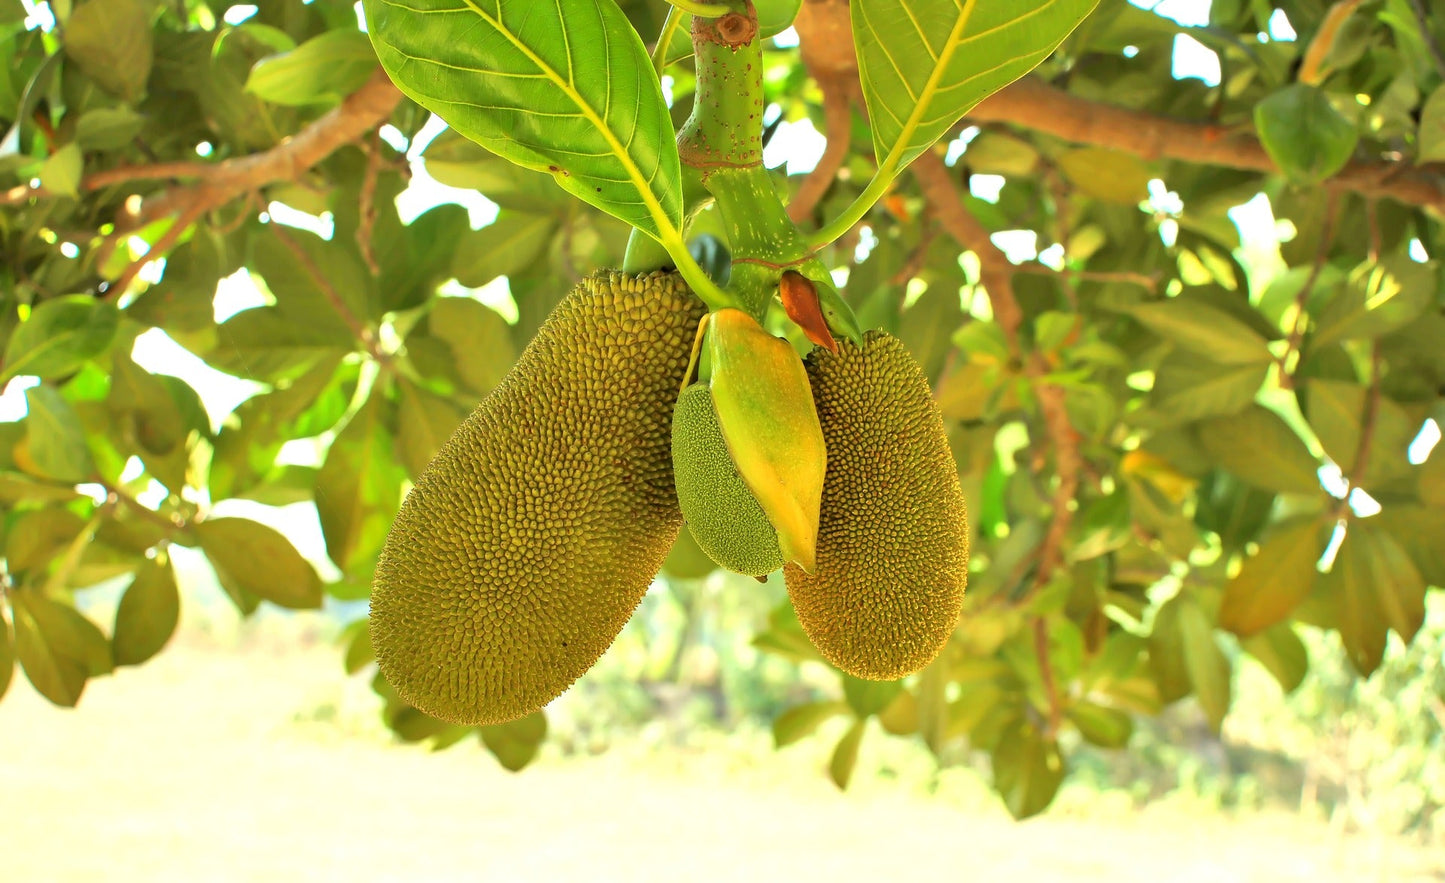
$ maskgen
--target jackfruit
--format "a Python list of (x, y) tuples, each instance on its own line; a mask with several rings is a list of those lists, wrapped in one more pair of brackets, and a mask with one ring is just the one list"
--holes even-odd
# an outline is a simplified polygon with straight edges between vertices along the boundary
[(672, 451), (678, 500), (691, 534), (705, 553), (717, 564), (740, 574), (759, 576), (778, 570), (784, 563), (776, 531), (733, 463), (720, 428), (709, 386), (700, 382), (686, 388), (678, 398), (673, 418)]
[(809, 574), (791, 564), (784, 568), (786, 584), (801, 625), (823, 657), (848, 674), (871, 680), (893, 680), (923, 668), (939, 653), (957, 623), (966, 584), (968, 537), (964, 501), (942, 421), (921, 369), (897, 339), (881, 331), (869, 331), (862, 347), (840, 340), (838, 354), (815, 348), (805, 360), (829, 456), (821, 504), (815, 573)]
[(672, 413), (703, 307), (676, 274), (626, 275), (605, 270), (585, 280), (555, 308), (504, 380), (457, 429), (418, 478), (399, 511), (378, 562), (371, 599), (371, 635), (381, 671), (403, 699), (430, 715), (458, 724), (496, 724), (523, 717), (558, 696), (605, 652), (641, 600), (683, 523), (674, 490), (670, 444)]

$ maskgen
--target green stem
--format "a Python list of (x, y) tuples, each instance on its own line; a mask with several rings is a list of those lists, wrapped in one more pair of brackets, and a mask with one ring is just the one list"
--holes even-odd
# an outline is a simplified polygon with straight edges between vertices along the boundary
[(625, 273), (640, 274), (664, 268), (673, 264), (672, 256), (656, 239), (637, 228), (633, 228), (628, 241), (621, 268)]
[(808, 238), (810, 245), (817, 249), (829, 244), (836, 240), (857, 224), (886, 193), (897, 173), (894, 168), (880, 167), (866, 188), (844, 212)]
[(762, 58), (755, 12), (750, 7), (748, 14), (732, 13), (719, 19), (694, 17), (691, 30), (697, 71), (697, 88), (692, 112), (678, 135), (678, 145), (684, 164), (705, 171), (716, 168), (760, 165), (762, 156), (762, 116), (765, 105), (761, 86)]
[(675, 34), (681, 23), (683, 14), (677, 6), (670, 6), (656, 46), (654, 50), (652, 60), (654, 69), (660, 80), (667, 64), (667, 53)]

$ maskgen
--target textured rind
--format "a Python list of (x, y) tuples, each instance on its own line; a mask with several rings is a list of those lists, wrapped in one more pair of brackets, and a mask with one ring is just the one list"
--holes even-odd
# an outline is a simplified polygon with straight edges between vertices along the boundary
[(695, 384), (686, 388), (678, 398), (673, 419), (672, 452), (678, 499), (688, 528), (703, 551), (718, 565), (741, 574), (759, 576), (773, 572), (784, 564), (778, 538), (768, 517), (747, 486), (730, 457), (707, 384)]
[(381, 671), (403, 699), (436, 718), (467, 725), (502, 723), (533, 712), (563, 692), (605, 652), (639, 603), (676, 537), (682, 520), (674, 490), (670, 452), (671, 414), (703, 307), (676, 275), (631, 276), (605, 271), (585, 280), (555, 308), (505, 379), (458, 428), (429, 464), (404, 502), (379, 558), (371, 600), (371, 633)]
[(939, 653), (956, 625), (966, 588), (968, 537), (964, 500), (942, 422), (921, 369), (898, 340), (883, 332), (869, 331), (861, 348), (843, 341), (838, 355), (814, 348), (806, 362), (829, 456), (822, 497), (816, 572), (810, 575), (791, 563), (784, 570), (786, 585), (803, 628), (824, 658), (847, 673), (870, 680), (893, 680), (923, 668)]

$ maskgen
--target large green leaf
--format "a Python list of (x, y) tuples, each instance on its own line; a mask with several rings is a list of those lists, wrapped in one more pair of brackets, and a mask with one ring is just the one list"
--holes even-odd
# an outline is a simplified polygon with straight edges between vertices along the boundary
[(851, 0), (850, 6), (860, 75), (872, 127), (874, 147), (881, 175), (894, 175), (941, 137), (970, 109), (994, 92), (1033, 69), (1092, 11), (1098, 0)]
[(1198, 441), (1213, 462), (1254, 486), (1282, 493), (1319, 493), (1320, 487), (1317, 472), (1318, 464), (1304, 443), (1289, 425), (1275, 413), (1257, 404), (1238, 414), (1201, 422), (1197, 427)]
[(866, 727), (866, 720), (856, 720), (838, 742), (830, 759), (829, 766), (829, 776), (839, 789), (846, 790), (856, 767), (859, 751)]
[(848, 704), (859, 718), (863, 718), (880, 713), (894, 701), (902, 690), (901, 681), (878, 681), (864, 680), (845, 674), (842, 678), (845, 698)]
[[(1309, 421), (1326, 453), (1346, 474), (1351, 474), (1358, 459), (1362, 422), (1368, 408), (1369, 392), (1365, 387), (1350, 383), (1312, 379), (1308, 383), (1306, 394)], [(1373, 433), (1363, 474), (1357, 476), (1359, 485), (1369, 488), (1411, 472), (1407, 451), (1418, 430), (1418, 421), (1412, 421), (1400, 406), (1382, 396), (1375, 405)]]
[(143, 96), (152, 67), (153, 39), (151, 24), (153, 5), (145, 0), (90, 0), (77, 6), (66, 24), (64, 48), (67, 56), (88, 76), (108, 90), (133, 103)]
[(1044, 737), (1032, 724), (1020, 718), (1000, 738), (992, 756), (994, 785), (1012, 816), (1021, 820), (1037, 814), (1051, 803), (1065, 775), (1065, 764), (1056, 741)]
[(45, 477), (68, 482), (79, 482), (91, 477), (95, 467), (86, 440), (84, 426), (75, 411), (56, 389), (47, 385), (41, 385), (25, 390), (29, 416), (24, 421), (27, 431), (27, 451), (36, 472)]
[(33, 686), (44, 696), (55, 704), (68, 707), (76, 705), (88, 678), (109, 673), (113, 667), (109, 645), (101, 631), (73, 607), (31, 591), (12, 594), (16, 633), (16, 654)]
[(285, 105), (301, 105), (338, 100), (361, 87), (376, 65), (376, 57), (367, 35), (358, 31), (337, 30), (326, 32), (310, 39), (294, 49), (261, 59), (252, 67), (244, 89), (271, 103)]
[(1214, 730), (1218, 732), (1231, 704), (1231, 666), (1214, 636), (1213, 629), (1203, 609), (1192, 596), (1180, 596), (1170, 603), (1177, 605), (1178, 626), (1185, 667), (1199, 703)]
[(396, 463), (392, 431), (383, 423), (380, 396), (373, 395), (336, 437), (317, 476), (316, 503), (329, 557), (343, 571), (349, 571), (376, 557), (399, 507), (404, 473)]
[(477, 394), (489, 393), (502, 379), (514, 364), (516, 357), (509, 326), (496, 311), (471, 298), (443, 297), (435, 300), (428, 322), (431, 335), (445, 342), (450, 350), (450, 358), (457, 377), (467, 387)]
[(1254, 111), (1255, 125), (1262, 143), (1272, 159), (1287, 176), (1306, 182), (1317, 182), (1334, 174), (1348, 161), (1358, 140), (1356, 125), (1337, 110), (1328, 97), (1315, 86), (1296, 82), (1270, 95), (1256, 104)]
[(1318, 519), (1310, 515), (1281, 524), (1261, 545), (1258, 551), (1246, 561), (1238, 574), (1227, 583), (1219, 615), (1220, 626), (1246, 638), (1284, 620), (1312, 591), (1323, 546)]
[(1362, 264), (1350, 273), (1345, 283), (1339, 286), (1318, 312), (1315, 331), (1309, 342), (1310, 350), (1318, 349), (1336, 341), (1382, 336), (1404, 327), (1419, 318), (1436, 300), (1440, 267), (1434, 264), (1420, 264), (1404, 256), (1394, 256), (1377, 264), (1370, 262)]
[(532, 266), (550, 242), (557, 227), (556, 214), (537, 214), (503, 210), (494, 223), (477, 231), (467, 231), (459, 241), (452, 244), (452, 274), (465, 287), (479, 288), (499, 276), (515, 274)]
[(1263, 337), (1247, 325), (1225, 312), (1192, 300), (1174, 299), (1139, 305), (1129, 310), (1132, 316), (1158, 334), (1183, 349), (1223, 364), (1236, 365), (1266, 364), (1273, 358)]
[(547, 720), (544, 712), (539, 710), (519, 719), (507, 723), (480, 728), (480, 739), (505, 769), (513, 772), (520, 771), (536, 757), (547, 734)]
[(103, 353), (115, 337), (120, 315), (113, 305), (86, 295), (74, 295), (47, 300), (35, 306), (28, 320), (20, 324), (11, 337), (5, 351), (4, 368), (0, 373), (0, 385), (19, 374), (51, 378), (73, 373), (87, 360)]
[(225, 517), (207, 519), (194, 525), (192, 529), (202, 548), (219, 574), (234, 582), (240, 589), (281, 606), (296, 609), (317, 608), (321, 601), (321, 582), (319, 576), (285, 536), (270, 527), (245, 518)]
[(13, 516), (7, 526), (4, 541), (4, 553), (7, 572), (15, 574), (46, 564), (68, 547), (86, 528), (86, 521), (67, 508), (48, 507), (23, 511)]
[(399, 458), (413, 478), (417, 477), (442, 445), (466, 416), (466, 411), (452, 401), (405, 380), (398, 382), (398, 427), (396, 445)]
[(525, 0), (364, 0), (370, 35), (383, 66), (406, 94), (447, 121), (457, 131), (521, 166), (551, 173), (563, 189), (663, 241), (679, 239), (682, 222), (681, 169), (672, 123), (646, 49), (626, 18), (611, 0), (565, 0), (547, 5)]
[(1284, 691), (1291, 692), (1302, 683), (1309, 668), (1309, 661), (1306, 647), (1290, 624), (1280, 623), (1241, 641), (1241, 647), (1263, 665), (1274, 677)]
[(112, 649), (116, 665), (136, 665), (152, 657), (168, 642), (178, 623), (180, 599), (174, 572), (168, 559), (148, 559), (136, 572), (135, 577), (118, 604), (112, 638)]
[(1369, 676), (1379, 665), (1385, 651), (1388, 630), (1394, 628), (1407, 642), (1412, 638), (1424, 619), (1425, 582), (1399, 542), (1371, 521), (1355, 520), (1350, 526), (1331, 570), (1323, 579), (1321, 587), (1324, 600), (1333, 614), (1333, 624), (1339, 631), (1350, 661), (1361, 674)]

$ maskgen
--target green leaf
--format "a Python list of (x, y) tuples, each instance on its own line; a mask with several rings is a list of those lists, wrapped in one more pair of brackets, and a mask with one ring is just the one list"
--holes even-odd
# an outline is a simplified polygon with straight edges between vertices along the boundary
[(7, 528), (4, 543), (6, 571), (15, 574), (46, 564), (68, 547), (86, 528), (86, 521), (67, 508), (45, 508), (25, 511), (15, 516)]
[(1317, 494), (1321, 492), (1317, 471), (1318, 463), (1303, 442), (1289, 425), (1275, 413), (1259, 405), (1255, 405), (1236, 415), (1211, 419), (1197, 424), (1197, 436), (1201, 446), (1213, 462), (1253, 486), (1282, 493)]
[(88, 360), (104, 353), (115, 337), (119, 322), (119, 311), (111, 304), (87, 295), (74, 295), (44, 300), (32, 310), (30, 317), (15, 329), (6, 347), (4, 371), (0, 373), (0, 385), (17, 375), (31, 375), (43, 378), (54, 378), (75, 372)]
[(448, 128), (430, 142), (422, 154), (427, 172), (439, 182), (454, 187), (481, 192), (502, 208), (534, 214), (554, 213), (568, 201), (567, 193), (561, 189), (550, 175), (520, 167), (490, 152)]
[(681, 169), (672, 123), (646, 49), (622, 12), (609, 0), (576, 0), (567, 4), (538, 4), (530, 0), (364, 0), (370, 35), (382, 64), (402, 91), (467, 137), (521, 166), (551, 173), (564, 190), (665, 242), (679, 239), (682, 222)]
[(1231, 669), (1229, 661), (1217, 643), (1212, 627), (1203, 609), (1189, 596), (1180, 596), (1170, 603), (1177, 605), (1179, 633), (1185, 667), (1199, 703), (1215, 732), (1219, 732), (1231, 703)]
[(496, 311), (470, 298), (442, 297), (435, 300), (428, 322), (431, 334), (450, 345), (454, 369), (459, 379), (471, 390), (480, 394), (489, 393), (511, 369), (516, 359), (510, 328)]
[(1351, 663), (1363, 675), (1368, 676), (1380, 665), (1386, 645), (1388, 629), (1394, 628), (1407, 643), (1423, 623), (1425, 584), (1409, 557), (1392, 536), (1368, 521), (1356, 520), (1350, 524), (1331, 571), (1323, 578), (1322, 595), (1332, 609), (1334, 624), (1339, 631)]
[(1286, 693), (1291, 692), (1301, 684), (1309, 668), (1308, 654), (1305, 646), (1291, 625), (1287, 623), (1280, 623), (1241, 641), (1241, 647), (1267, 669)]
[(295, 609), (312, 609), (320, 606), (322, 597), (321, 580), (312, 567), (299, 553), (287, 538), (270, 527), (245, 518), (225, 517), (207, 519), (193, 525), (192, 531), (215, 569), (244, 591), (284, 607)]
[(382, 419), (380, 396), (373, 395), (336, 437), (317, 476), (316, 505), (329, 557), (344, 572), (376, 558), (399, 508), (404, 475), (395, 460), (392, 434)]
[(846, 702), (860, 719), (880, 713), (894, 701), (902, 690), (901, 681), (874, 681), (860, 679), (845, 673), (841, 676)]
[(466, 411), (451, 401), (405, 380), (398, 382), (398, 427), (396, 442), (399, 458), (413, 478), (417, 477), (442, 445), (466, 416)]
[(29, 413), (24, 421), (27, 431), (26, 449), (36, 472), (41, 476), (67, 482), (81, 482), (91, 477), (95, 469), (86, 440), (84, 427), (76, 413), (58, 391), (46, 384), (24, 390)]
[(344, 658), (344, 666), (347, 674), (352, 675), (356, 674), (375, 660), (375, 653), (370, 634), (369, 619), (361, 619), (349, 626), (347, 630), (352, 633), (350, 639), (347, 643)]
[(1242, 637), (1249, 637), (1283, 621), (1312, 592), (1317, 575), (1317, 565), (1324, 547), (1320, 534), (1320, 524), (1315, 516), (1305, 516), (1281, 523), (1244, 564), (1239, 572), (1226, 586), (1219, 614), (1219, 625)]
[(243, 89), (265, 101), (284, 106), (300, 106), (320, 102), (338, 101), (364, 84), (378, 62), (367, 34), (351, 30), (332, 30), (312, 38), (292, 50), (263, 58), (252, 67)]
[(705, 578), (719, 567), (699, 546), (690, 529), (682, 529), (662, 565), (662, 573), (670, 579), (684, 580)]
[(1279, 90), (1255, 104), (1254, 122), (1262, 144), (1276, 165), (1289, 177), (1309, 183), (1319, 182), (1340, 170), (1349, 159), (1358, 140), (1357, 125), (1342, 114), (1322, 91), (1308, 84), (1296, 83)]
[[(1268, 375), (1269, 366), (1264, 364), (1223, 365), (1205, 357), (1185, 350), (1176, 350), (1165, 357), (1156, 370), (1155, 383), (1150, 395), (1150, 410), (1157, 414), (1159, 420), (1169, 425), (1212, 417), (1236, 414), (1248, 407)], [(1150, 418), (1134, 418), (1142, 421)]]
[(84, 112), (77, 123), (76, 142), (83, 150), (115, 150), (130, 144), (145, 126), (146, 120), (132, 109), (123, 106), (111, 108), (95, 108)]
[(168, 559), (149, 559), (136, 571), (135, 578), (122, 597), (117, 609), (112, 639), (113, 655), (116, 665), (136, 665), (148, 660), (163, 648), (175, 631), (179, 618), (180, 595), (172, 567)]
[(1122, 748), (1127, 745), (1133, 730), (1132, 718), (1124, 711), (1099, 705), (1095, 703), (1081, 700), (1068, 707), (1067, 716), (1075, 725), (1086, 740), (1095, 745), (1106, 748)]
[(1337, 341), (1376, 337), (1401, 329), (1420, 317), (1435, 301), (1439, 268), (1434, 264), (1421, 264), (1403, 256), (1394, 256), (1376, 264), (1367, 262), (1356, 268), (1319, 312), (1314, 333), (1309, 340), (1309, 349), (1315, 350)]
[(965, 113), (986, 97), (1034, 68), (1093, 10), (1096, 0), (851, 0), (850, 6), (857, 57), (880, 175), (897, 173), (949, 130)]
[(78, 188), (83, 172), (83, 159), (80, 144), (73, 142), (57, 150), (46, 158), (40, 169), (39, 178), (43, 189), (55, 194), (75, 198), (79, 196)]
[(11, 633), (11, 627), (4, 614), (4, 610), (0, 607), (0, 700), (4, 697), (12, 680), (16, 658), (15, 645)]
[(500, 276), (515, 274), (534, 265), (551, 240), (558, 224), (555, 216), (508, 211), (503, 210), (493, 224), (476, 231), (469, 231), (455, 246), (451, 267), (452, 275), (463, 285), (470, 288), (480, 288)]
[(1428, 459), (1419, 466), (1418, 493), (1421, 501), (1431, 506), (1445, 508), (1445, 448), (1437, 444)]
[(1164, 301), (1136, 305), (1129, 310), (1130, 314), (1157, 334), (1183, 349), (1222, 364), (1233, 365), (1252, 365), (1269, 363), (1273, 358), (1263, 337), (1247, 325), (1225, 312), (1192, 300), (1172, 298)]
[(1015, 819), (1020, 820), (1036, 815), (1050, 804), (1063, 780), (1066, 770), (1064, 760), (1055, 741), (1044, 737), (1034, 726), (1020, 718), (1002, 735), (992, 754), (994, 787)]
[[(1445, 510), (1414, 505), (1393, 505), (1385, 508), (1376, 519), (1379, 529), (1389, 534), (1409, 555), (1416, 568), (1428, 584), (1445, 589), (1445, 543), (1440, 543), (1440, 537), (1445, 536)], [(1437, 448), (1437, 458), (1442, 449)]]
[(505, 769), (514, 772), (520, 771), (535, 759), (546, 736), (548, 728), (545, 713), (539, 710), (519, 719), (502, 724), (480, 727), (480, 737), (487, 748)]
[(847, 789), (856, 765), (862, 740), (865, 733), (866, 720), (857, 720), (841, 738), (835, 747), (829, 763), (829, 775), (834, 784), (841, 790)]
[[(1351, 475), (1357, 459), (1363, 417), (1367, 408), (1368, 390), (1357, 384), (1311, 379), (1305, 391), (1309, 421), (1326, 453), (1347, 475)], [(1381, 395), (1377, 403), (1373, 434), (1364, 471), (1359, 477), (1359, 485), (1369, 488), (1409, 474), (1411, 468), (1406, 451), (1418, 431), (1418, 422), (1410, 419), (1399, 405)]]
[[(1109, 202), (1134, 205), (1148, 198), (1148, 181), (1158, 176), (1141, 159), (1131, 154), (1103, 148), (1087, 147), (1068, 150), (1057, 156), (1054, 161), (1076, 189), (1088, 196)], [(972, 151), (971, 145), (969, 153), (971, 159)]]
[(143, 0), (87, 0), (74, 10), (65, 26), (65, 53), (85, 74), (109, 91), (134, 104), (143, 96), (152, 67), (153, 39), (150, 21), (153, 5)]
[(1445, 84), (1436, 87), (1421, 107), (1417, 136), (1416, 163), (1445, 162)]
[(109, 644), (99, 629), (73, 607), (29, 591), (12, 594), (17, 637), (16, 654), (35, 689), (53, 703), (72, 708), (79, 699), (88, 678), (110, 673), (113, 667)]

